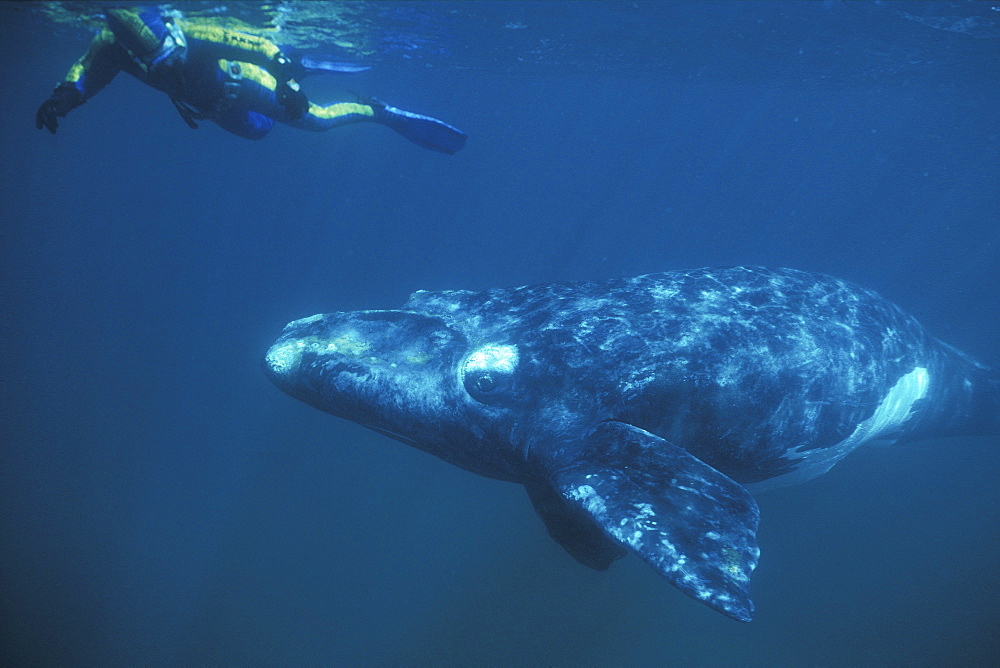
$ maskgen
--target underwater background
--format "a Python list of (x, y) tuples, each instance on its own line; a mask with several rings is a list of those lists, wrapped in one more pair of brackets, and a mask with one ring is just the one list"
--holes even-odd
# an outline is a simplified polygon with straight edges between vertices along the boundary
[(283, 395), (261, 374), (260, 358), (288, 321), (320, 312), (397, 307), (416, 289), (470, 289), (621, 276), (713, 265), (764, 264), (828, 273), (876, 290), (918, 318), (932, 333), (989, 365), (1000, 365), (1000, 4), (993, 2), (565, 2), (175, 3), (178, 11), (255, 26), (280, 44), (372, 68), (361, 73), (308, 78), (302, 88), (316, 101), (354, 100), (355, 92), (445, 120), (469, 133), (467, 147), (452, 157), (423, 150), (383, 127), (361, 124), (316, 135), (280, 125), (262, 142), (242, 140), (208, 123), (192, 132), (163, 95), (122, 73), (105, 91), (61, 120), (58, 135), (34, 129), (34, 111), (88, 45), (101, 6), (88, 3), (4, 3), (0, 8), (0, 212), (0, 659), (6, 665), (450, 665), (551, 664), (987, 665), (1000, 663), (1000, 435), (861, 449), (814, 481), (761, 495), (760, 562), (750, 587), (758, 610), (754, 622), (740, 625), (685, 597), (632, 555), (600, 573), (579, 565), (549, 538), (520, 486), (481, 478)]

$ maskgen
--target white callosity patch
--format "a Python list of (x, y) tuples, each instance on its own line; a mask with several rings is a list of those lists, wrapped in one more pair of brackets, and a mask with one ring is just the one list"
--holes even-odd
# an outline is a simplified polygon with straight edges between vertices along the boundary
[[(372, 346), (355, 331), (346, 331), (332, 337), (310, 336), (286, 340), (273, 346), (266, 355), (265, 360), (272, 372), (278, 375), (287, 375), (297, 370), (302, 354), (308, 352), (318, 355), (337, 355), (349, 357), (360, 357), (367, 353)], [(291, 323), (286, 329), (310, 324), (323, 316), (314, 316)]]
[(294, 340), (275, 345), (269, 349), (264, 360), (272, 372), (278, 376), (284, 376), (294, 371), (298, 366), (303, 351), (305, 347), (304, 341), (299, 340)]
[(495, 371), (506, 374), (512, 373), (518, 364), (518, 352), (516, 346), (510, 345), (500, 345), (490, 344), (475, 351), (468, 356), (464, 364), (464, 369), (466, 373), (474, 371)]
[(512, 387), (515, 372), (518, 366), (519, 354), (516, 346), (504, 344), (489, 344), (470, 353), (458, 367), (459, 381), (474, 400), (483, 403), (491, 403), (505, 400)]

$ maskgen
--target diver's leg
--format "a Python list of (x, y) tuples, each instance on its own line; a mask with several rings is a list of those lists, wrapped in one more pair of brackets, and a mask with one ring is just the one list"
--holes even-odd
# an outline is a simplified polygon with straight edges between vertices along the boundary
[(273, 76), (264, 69), (250, 63), (219, 60), (219, 67), (226, 71), (231, 81), (239, 84), (234, 102), (241, 108), (252, 111), (282, 123), (309, 131), (323, 131), (343, 125), (360, 122), (375, 122), (389, 127), (415, 143), (429, 149), (447, 153), (454, 153), (463, 147), (467, 136), (452, 126), (433, 118), (394, 108), (374, 99), (356, 103), (341, 102), (325, 106), (309, 103), (307, 109), (298, 117), (292, 117), (287, 108), (280, 103), (275, 93), (277, 82)]
[(310, 103), (308, 112), (300, 119), (285, 122), (296, 127), (312, 130), (324, 130), (341, 125), (361, 121), (371, 121), (387, 126), (411, 141), (427, 149), (453, 154), (463, 147), (467, 137), (463, 132), (437, 119), (392, 107), (374, 99), (370, 99), (357, 103), (338, 103), (325, 106), (320, 106)]

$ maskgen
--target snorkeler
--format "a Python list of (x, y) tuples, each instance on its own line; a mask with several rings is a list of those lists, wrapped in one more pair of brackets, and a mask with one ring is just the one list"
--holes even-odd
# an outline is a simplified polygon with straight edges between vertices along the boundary
[(385, 125), (417, 144), (429, 149), (451, 154), (463, 148), (467, 135), (440, 120), (391, 107), (373, 98), (321, 106), (309, 102), (296, 80), (311, 72), (302, 63), (287, 56), (275, 44), (261, 37), (220, 27), (207, 20), (184, 20), (165, 17), (155, 10), (106, 9), (104, 13), (108, 25), (95, 36), (87, 52), (72, 66), (65, 78), (36, 112), (36, 126), (56, 133), (58, 120), (99, 92), (122, 70), (168, 95), (186, 123), (195, 129), (199, 120), (210, 120), (231, 133), (250, 139), (262, 139), (277, 122), (306, 130), (321, 131), (351, 123), (369, 121)]

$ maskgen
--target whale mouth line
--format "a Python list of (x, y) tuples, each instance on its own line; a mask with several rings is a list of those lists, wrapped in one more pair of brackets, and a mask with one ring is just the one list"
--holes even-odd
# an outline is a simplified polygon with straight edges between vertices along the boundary
[(366, 423), (359, 423), (357, 424), (380, 434), (399, 441), (407, 445), (416, 447), (416, 441), (408, 437), (403, 436), (390, 430), (379, 427)]

